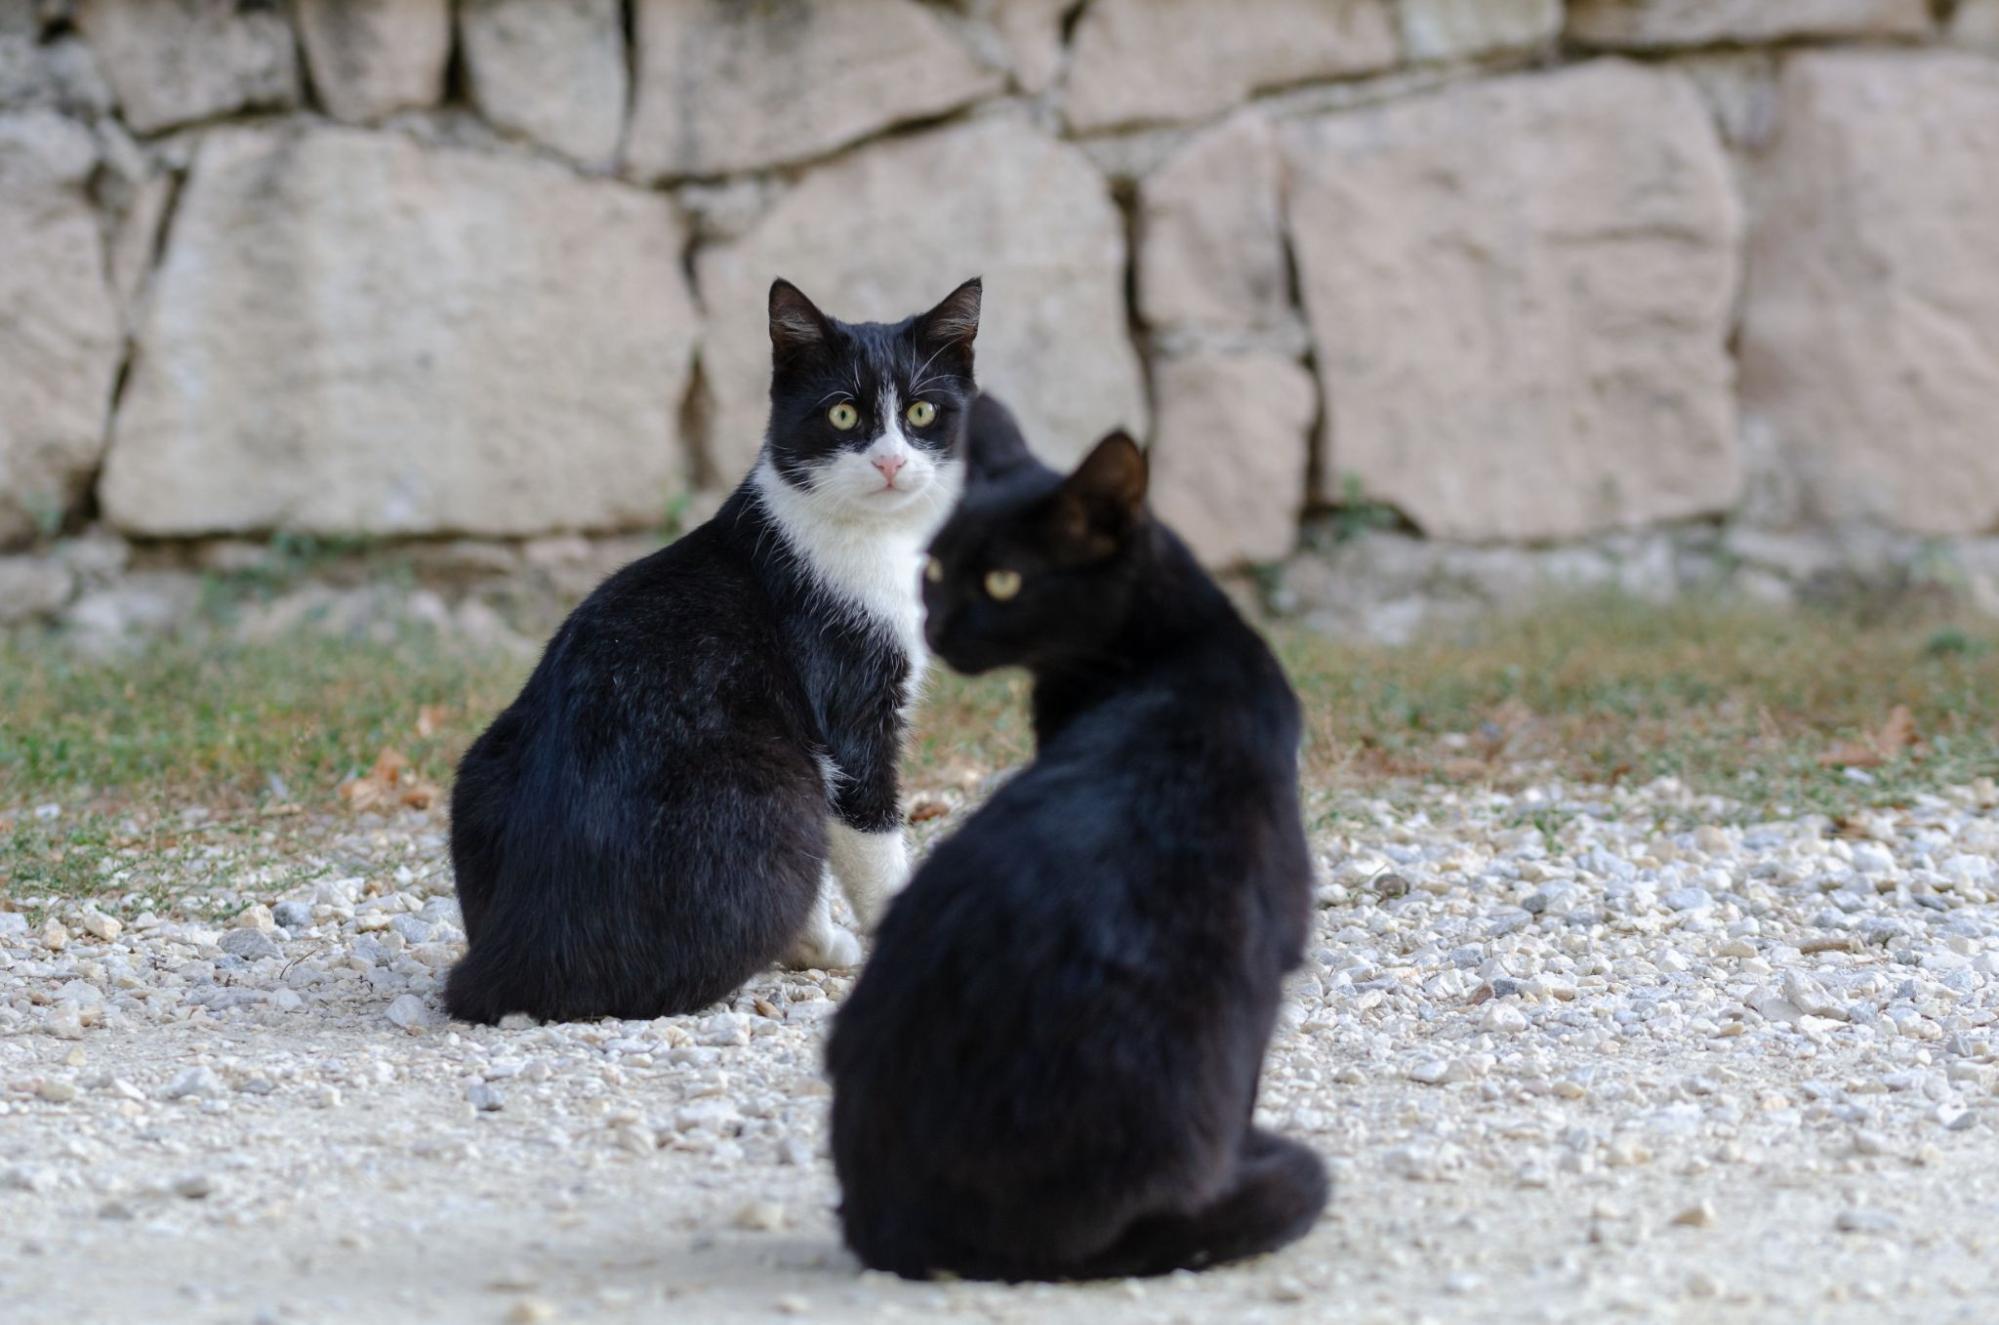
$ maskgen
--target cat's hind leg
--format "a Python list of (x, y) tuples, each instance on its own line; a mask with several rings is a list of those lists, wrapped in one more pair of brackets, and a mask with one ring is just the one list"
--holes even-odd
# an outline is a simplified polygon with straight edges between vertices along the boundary
[(1251, 1127), (1242, 1141), (1234, 1183), (1219, 1199), (1188, 1215), (1154, 1215), (1136, 1220), (1108, 1249), (1083, 1263), (1047, 1277), (1081, 1279), (1161, 1275), (1180, 1269), (1199, 1269), (1273, 1251), (1303, 1236), (1318, 1219), (1329, 1197), (1330, 1185), (1322, 1160), (1303, 1144)]
[(834, 818), (829, 824), (828, 846), (831, 865), (840, 882), (862, 928), (872, 931), (878, 924), (890, 900), (909, 880), (910, 866), (904, 830), (899, 825), (880, 831), (860, 831)]
[(861, 948), (855, 936), (834, 922), (831, 911), (832, 877), (824, 877), (804, 927), (785, 954), (781, 964), (792, 970), (839, 970), (859, 966), (861, 959)]
[(534, 1006), (538, 992), (524, 992), (512, 978), (513, 974), (497, 956), (498, 941), (489, 939), (470, 951), (454, 965), (448, 976), (444, 1000), (451, 1017), (476, 1024), (495, 1024), (508, 1013)]

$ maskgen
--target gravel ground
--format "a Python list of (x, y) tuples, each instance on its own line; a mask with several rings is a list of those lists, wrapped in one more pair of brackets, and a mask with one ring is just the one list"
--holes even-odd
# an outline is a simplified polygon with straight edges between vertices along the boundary
[(290, 822), (284, 836), (204, 835), (197, 811), (173, 851), (128, 851), (98, 908), (59, 902), (0, 917), (0, 1320), (391, 1321), (691, 1320), (1242, 1321), (1991, 1321), (1999, 1316), (1999, 792), (1988, 782), (1837, 827), (1818, 817), (1682, 832), (1663, 825), (1723, 822), (1730, 811), (1666, 783), (1615, 792), (1550, 785), (1511, 795), (1404, 788), (1391, 801), (1321, 795), (1317, 937), (1269, 1059), (1264, 1120), (1321, 1148), (1336, 1173), (1335, 1205), (1308, 1240), (1275, 1258), (1206, 1275), (1088, 1287), (909, 1284), (859, 1272), (836, 1239), (818, 1052), (845, 976), (772, 972), (711, 1014), (643, 1023), (467, 1028), (440, 1019), (437, 985), (460, 942), (439, 820), (414, 812)]

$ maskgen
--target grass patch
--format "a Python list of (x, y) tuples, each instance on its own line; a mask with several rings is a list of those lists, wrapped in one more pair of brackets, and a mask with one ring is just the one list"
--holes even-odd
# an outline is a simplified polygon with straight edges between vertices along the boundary
[[(1814, 809), (1836, 815), (1999, 771), (1999, 632), (1989, 624), (1868, 622), (1822, 613), (1775, 614), (1696, 603), (1660, 609), (1607, 599), (1573, 603), (1399, 649), (1340, 643), (1286, 629), (1275, 640), (1308, 711), (1307, 776), (1319, 786), (1365, 788), (1398, 778), (1503, 785), (1555, 775), (1605, 784), (1674, 775), (1694, 789), (1739, 800), (1744, 817)], [(446, 786), (459, 753), (519, 686), (527, 666), (517, 658), (453, 650), (427, 631), (389, 645), (308, 635), (261, 645), (162, 645), (117, 662), (80, 659), (41, 636), (0, 642), (0, 899), (105, 889), (135, 855), (234, 837), (281, 850), (284, 816), (346, 814), (337, 789), (389, 747), (407, 756), (412, 773)], [(912, 786), (961, 785), (1028, 757), (1032, 744), (1023, 677), (967, 678), (935, 676), (908, 757)]]
[(391, 645), (306, 635), (272, 644), (209, 647), (163, 644), (133, 658), (104, 662), (73, 657), (48, 642), (0, 645), (0, 811), (34, 802), (101, 798), (181, 800), (223, 809), (332, 795), (341, 780), (367, 765), (384, 746), (399, 748), (425, 773), (441, 777), (475, 732), (511, 694), (525, 670), (513, 660), (451, 652), (426, 631)]
[(1778, 613), (1698, 601), (1660, 608), (1611, 598), (1573, 602), (1396, 650), (1344, 647), (1290, 633), (1278, 643), (1309, 714), (1308, 763), (1320, 779), (1350, 782), (1397, 775), (1465, 782), (1506, 782), (1549, 773), (1608, 784), (1674, 775), (1695, 790), (1740, 800), (1748, 816), (1814, 810), (1837, 814), (1994, 774), (1999, 760), (1999, 627), (1887, 620), (1864, 624), (1843, 614), (1813, 611)]
[(464, 747), (519, 684), (525, 666), (516, 660), (447, 649), (432, 632), (415, 632), (391, 645), (305, 634), (278, 643), (251, 645), (159, 644), (133, 657), (105, 661), (78, 657), (43, 637), (0, 641), (0, 901), (38, 895), (80, 896), (113, 886), (117, 867), (134, 854), (191, 852), (224, 841), (282, 851), (285, 831), (298, 811), (338, 811), (340, 783), (369, 767), (383, 748), (400, 750), (418, 775), (444, 782)]

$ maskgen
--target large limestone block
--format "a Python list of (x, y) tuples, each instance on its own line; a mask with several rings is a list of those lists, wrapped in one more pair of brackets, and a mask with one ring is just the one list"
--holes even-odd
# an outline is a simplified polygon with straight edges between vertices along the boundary
[(1804, 481), (1810, 513), (1837, 519), (1865, 517), (1917, 532), (1940, 534), (1999, 531), (1999, 63), (1970, 54), (1826, 53), (1794, 56), (1781, 75), (1779, 129), (1763, 160), (1742, 336), (1744, 411), (1773, 428), (1779, 448)]
[(1168, 335), (1184, 332), (1242, 336), (1277, 330), (1292, 324), (1287, 257), (1284, 250), (1280, 201), (1281, 162), (1274, 132), (1265, 117), (1247, 110), (1199, 136), (1142, 182), (1139, 193), (1138, 305), (1143, 320), (1156, 332)]
[(362, 123), (378, 120), (400, 110), (433, 105), (441, 99), (451, 44), (451, 15), (448, 0), (295, 0), (302, 44), (319, 103), (337, 120)]
[(110, 397), (122, 349), (117, 307), (106, 280), (103, 241), (85, 189), (98, 156), (88, 131), (45, 110), (0, 116), (0, 545), (23, 541), (67, 512), (103, 454)]
[(1699, 97), (1683, 76), (1605, 60), (1565, 71), (1465, 85), (1428, 97), (1297, 125), (1285, 144), (1292, 180), (1289, 214), (1327, 411), (1326, 497), (1357, 481), (1367, 498), (1395, 503), (1432, 536), (1466, 540), (1558, 538), (1725, 509), (1740, 486), (1727, 336), (1739, 265), (1740, 214), (1722, 148)]
[(1797, 37), (1884, 37), (1919, 36), (1931, 31), (1929, 0), (1569, 0), (1567, 33), (1577, 41), (1596, 46), (1636, 48), (1667, 48), (1721, 43), (1748, 44)]
[(75, 17), (120, 104), (125, 122), (136, 131), (149, 132), (246, 109), (294, 105), (299, 99), (298, 64), (292, 30), (281, 8), (242, 0), (79, 0)]
[(713, 394), (709, 452), (719, 480), (731, 482), (750, 467), (767, 422), (770, 363), (765, 292), (774, 275), (793, 279), (828, 312), (846, 319), (898, 320), (930, 306), (963, 279), (983, 274), (986, 289), (976, 355), (980, 382), (1008, 400), (1035, 447), (1056, 463), (1078, 458), (1101, 433), (1120, 425), (1142, 434), (1146, 421), (1139, 366), (1128, 336), (1123, 281), (1125, 250), (1122, 221), (1103, 181), (1079, 151), (1012, 117), (994, 117), (889, 142), (811, 172), (740, 240), (702, 250), (696, 277), (713, 325), (703, 352), (704, 376)]
[(86, 45), (72, 35), (52, 32), (38, 0), (0, 0), (0, 110), (35, 107), (58, 108), (79, 113), (102, 113), (110, 110), (111, 98)]
[(131, 533), (174, 535), (283, 528), (334, 533), (512, 535), (653, 523), (679, 485), (683, 462), (675, 431), (697, 326), (680, 268), (682, 229), (668, 200), (612, 182), (583, 180), (553, 164), (426, 147), (401, 137), (322, 127), (316, 130), (218, 129), (201, 143), (153, 286), (134, 373), (120, 410), (99, 497), (112, 522)]
[(1060, 73), (1064, 48), (1063, 28), (1067, 17), (1074, 7), (1073, 0), (977, 0), (974, 11), (988, 14), (997, 29), (1012, 64), (1015, 79), (1022, 90), (1033, 96), (1045, 91)]
[(1999, 0), (1963, 0), (1953, 18), (1950, 30), (1951, 39), (1959, 44), (1999, 54)]
[(460, 0), (458, 13), (463, 55), (472, 97), (482, 115), (497, 126), (542, 143), (590, 167), (608, 167), (617, 152), (629, 88), (620, 0), (579, 0), (555, 5), (542, 0)]
[(1291, 552), (1306, 499), (1311, 436), (1318, 398), (1309, 372), (1281, 354), (1251, 353), (1201, 353), (1161, 361), (1153, 371), (1158, 414), (1157, 435), (1151, 450), (1151, 501), (1159, 514), (1185, 538), (1204, 564), (1217, 568), (1279, 560)]
[(1072, 127), (1084, 132), (1130, 125), (1200, 118), (1222, 111), (1256, 91), (1318, 79), (1363, 73), (1393, 66), (1399, 54), (1394, 21), (1381, 0), (1238, 0), (1222, 5), (1209, 0), (1096, 0), (1084, 10), (1074, 33), (1065, 113)]
[(103, 81), (84, 42), (67, 36), (50, 42), (0, 31), (0, 110), (48, 106), (83, 115), (108, 113), (112, 106), (111, 93)]
[(626, 150), (630, 169), (647, 179), (713, 175), (815, 158), (893, 125), (945, 113), (1002, 89), (1005, 75), (981, 66), (930, 9), (912, 0), (636, 0), (637, 94)]
[(53, 616), (69, 602), (75, 590), (73, 572), (57, 557), (27, 556), (0, 556), (0, 626), (10, 626), (21, 622)]
[(1530, 49), (1548, 45), (1560, 35), (1563, 18), (1562, 0), (1399, 0), (1398, 16), (1406, 54), (1413, 60), (1425, 61), (1469, 58), (1494, 52)]

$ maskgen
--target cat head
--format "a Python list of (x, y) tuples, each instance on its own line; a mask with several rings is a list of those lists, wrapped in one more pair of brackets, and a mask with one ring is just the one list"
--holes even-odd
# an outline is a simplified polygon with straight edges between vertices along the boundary
[(1136, 443), (1121, 430), (1105, 436), (1071, 474), (1063, 475), (1034, 459), (1010, 413), (988, 395), (974, 402), (966, 431), (967, 480), (963, 498), (932, 541), (924, 572), (925, 634), (931, 650), (956, 670), (972, 674), (1008, 665), (1043, 667), (1092, 658), (1129, 613), (1149, 542), (1146, 459)]
[(773, 352), (770, 423), (765, 456), (777, 480), (808, 499), (821, 515), (841, 519), (906, 519), (941, 514), (959, 490), (960, 469), (955, 442), (974, 393), (973, 344), (978, 327), (983, 285), (975, 277), (928, 311), (895, 324), (842, 322), (826, 315), (788, 280), (775, 280), (769, 292), (769, 326)]

